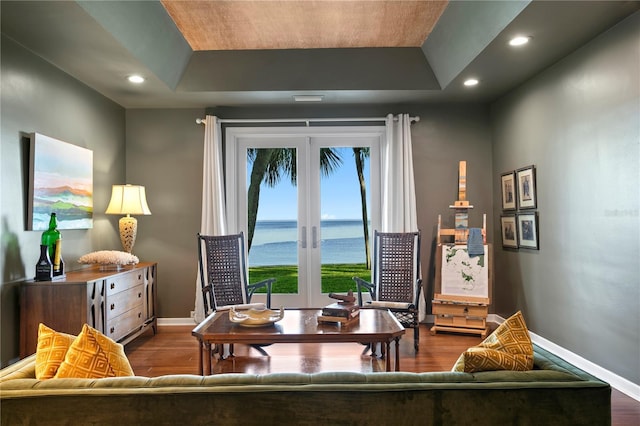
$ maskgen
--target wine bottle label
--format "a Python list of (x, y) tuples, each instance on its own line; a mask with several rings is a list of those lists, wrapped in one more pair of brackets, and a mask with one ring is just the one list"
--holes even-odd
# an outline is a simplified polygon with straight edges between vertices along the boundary
[(61, 244), (62, 240), (61, 239), (57, 239), (55, 243), (54, 265), (53, 266), (54, 272), (59, 272), (60, 270), (61, 258)]
[(53, 279), (53, 269), (50, 263), (46, 262), (39, 262), (36, 266), (36, 280), (43, 281), (47, 281)]
[(35, 266), (35, 281), (51, 281), (53, 278), (53, 266), (48, 255), (48, 245), (41, 245), (40, 248), (41, 251), (39, 259)]
[(36, 274), (39, 275), (50, 275), (52, 270), (51, 265), (46, 263), (39, 263), (36, 267)]

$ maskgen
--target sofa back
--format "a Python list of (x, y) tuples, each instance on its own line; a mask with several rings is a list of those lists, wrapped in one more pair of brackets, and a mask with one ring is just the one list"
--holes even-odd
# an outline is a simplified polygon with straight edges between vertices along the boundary
[(152, 420), (154, 424), (269, 424), (277, 422), (293, 424), (422, 424), (520, 424), (513, 419), (535, 419), (535, 424), (561, 424), (560, 420), (574, 424), (610, 424), (610, 390), (609, 385), (541, 349), (535, 347), (535, 370), (521, 372), (499, 371), (474, 373), (446, 372), (411, 373), (405, 372), (361, 373), (346, 372), (247, 374), (224, 374), (208, 376), (174, 375), (155, 377), (127, 377), (99, 379), (53, 379), (41, 381), (35, 379), (35, 359), (31, 357), (0, 371), (1, 424), (65, 424), (75, 416), (88, 416), (94, 424), (136, 424)]

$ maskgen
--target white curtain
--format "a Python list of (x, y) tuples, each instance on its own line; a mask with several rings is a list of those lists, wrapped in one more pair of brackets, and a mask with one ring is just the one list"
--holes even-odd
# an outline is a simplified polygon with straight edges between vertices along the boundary
[(381, 156), (382, 164), (382, 217), (381, 232), (410, 232), (418, 230), (416, 204), (410, 121), (409, 114), (400, 114), (395, 121), (393, 115), (389, 114), (386, 119), (386, 139), (383, 144)]
[[(412, 154), (411, 123), (409, 114), (400, 114), (395, 117), (390, 113), (386, 119), (386, 137), (381, 151), (382, 169), (381, 177), (382, 191), (381, 232), (411, 232), (418, 231), (413, 160)], [(426, 318), (426, 305), (423, 292), (419, 301), (419, 319), (423, 322)]]
[[(206, 115), (205, 125), (203, 167), (202, 202), (202, 209), (200, 233), (204, 235), (225, 235), (227, 231), (226, 211), (223, 172), (221, 137), (221, 126), (216, 116)], [(199, 267), (197, 273), (195, 300), (195, 321), (198, 323), (204, 320), (204, 311), (200, 279)]]

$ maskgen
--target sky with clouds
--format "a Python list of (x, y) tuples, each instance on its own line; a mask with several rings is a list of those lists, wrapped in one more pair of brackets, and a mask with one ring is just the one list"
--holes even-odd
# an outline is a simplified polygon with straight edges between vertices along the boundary
[[(331, 175), (321, 177), (321, 216), (323, 220), (361, 219), (360, 195), (359, 186), (352, 150), (348, 148), (337, 148), (343, 160), (342, 166)], [(295, 220), (297, 216), (296, 208), (297, 190), (288, 180), (282, 180), (276, 187), (272, 188), (263, 184), (261, 188), (258, 216), (258, 220)], [(365, 177), (369, 188), (369, 170), (368, 160), (364, 171)]]

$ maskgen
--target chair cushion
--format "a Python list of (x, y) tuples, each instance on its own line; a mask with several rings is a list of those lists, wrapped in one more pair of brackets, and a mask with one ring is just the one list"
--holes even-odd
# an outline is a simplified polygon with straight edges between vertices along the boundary
[(396, 309), (408, 309), (413, 304), (409, 303), (402, 302), (382, 301), (372, 301), (371, 300), (370, 305), (374, 307), (378, 307)]
[(104, 335), (97, 330), (85, 324), (81, 332), (68, 349), (67, 353), (54, 378), (95, 378), (133, 376), (134, 373), (124, 352), (123, 346)]
[(35, 365), (35, 375), (37, 379), (42, 380), (50, 379), (54, 377), (60, 365), (64, 360), (68, 349), (76, 338), (76, 336), (58, 332), (41, 323), (39, 325)]
[(533, 347), (525, 321), (519, 310), (502, 324), (480, 344), (463, 352), (454, 365), (452, 371), (476, 372), (480, 371), (505, 370), (525, 371), (533, 369)]

